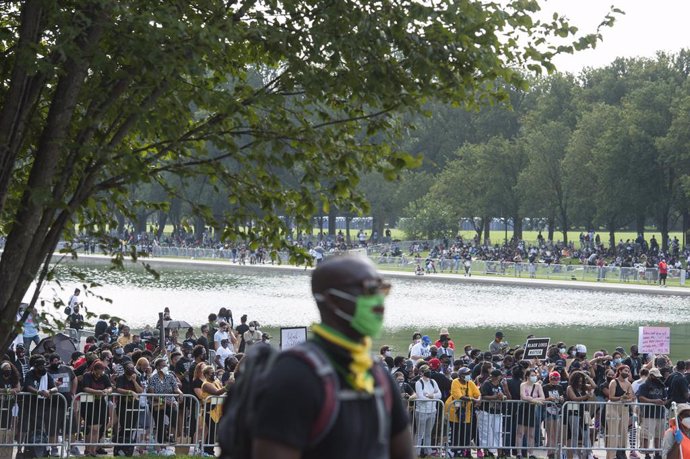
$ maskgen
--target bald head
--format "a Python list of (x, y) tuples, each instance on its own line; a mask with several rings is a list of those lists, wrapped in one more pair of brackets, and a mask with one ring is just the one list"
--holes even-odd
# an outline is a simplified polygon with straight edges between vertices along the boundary
[(312, 293), (322, 293), (328, 289), (339, 289), (348, 290), (348, 287), (356, 287), (361, 286), (362, 282), (366, 280), (380, 280), (381, 277), (372, 261), (367, 258), (352, 256), (336, 256), (327, 259), (322, 263), (313, 271), (311, 283)]

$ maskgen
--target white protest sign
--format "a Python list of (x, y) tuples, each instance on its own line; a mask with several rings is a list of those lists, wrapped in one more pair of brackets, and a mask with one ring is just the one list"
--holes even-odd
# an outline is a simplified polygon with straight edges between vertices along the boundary
[(640, 353), (659, 354), (670, 354), (670, 327), (639, 327), (638, 340), (638, 349)]
[(280, 328), (280, 344), (281, 350), (285, 350), (295, 346), (301, 343), (306, 342), (307, 338), (307, 327), (295, 327), (291, 328)]

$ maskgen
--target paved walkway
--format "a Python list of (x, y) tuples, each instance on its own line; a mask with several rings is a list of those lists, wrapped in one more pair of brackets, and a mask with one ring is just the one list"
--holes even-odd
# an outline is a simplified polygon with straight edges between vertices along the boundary
[[(429, 281), (442, 282), (454, 282), (470, 284), (501, 285), (518, 287), (539, 288), (566, 289), (655, 295), (676, 296), (690, 296), (690, 287), (662, 287), (654, 285), (623, 283), (551, 280), (480, 275), (465, 277), (461, 274), (445, 274), (441, 273), (418, 276), (413, 272), (393, 271), (381, 271), (387, 278), (396, 278), (415, 279), (421, 282)], [(211, 267), (223, 270), (248, 274), (262, 273), (268, 270), (275, 270), (285, 272), (304, 273), (311, 269), (292, 265), (239, 265), (226, 260), (200, 260), (184, 258), (142, 258), (138, 260), (150, 264), (153, 268), (160, 267)], [(80, 254), (77, 260), (64, 258), (62, 263), (93, 264), (110, 264), (110, 257), (102, 255), (92, 255)]]

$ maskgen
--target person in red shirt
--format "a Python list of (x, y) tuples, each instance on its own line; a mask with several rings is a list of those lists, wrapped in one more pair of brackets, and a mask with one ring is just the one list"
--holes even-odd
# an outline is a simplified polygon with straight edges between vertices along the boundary
[(442, 338), (445, 336), (448, 340), (448, 345), (451, 349), (455, 350), (455, 346), (454, 342), (450, 339), (449, 333), (447, 327), (446, 329), (445, 327), (440, 329), (439, 338), (434, 345), (438, 348), (440, 348), (442, 344)]
[(666, 286), (666, 280), (668, 273), (668, 266), (664, 258), (662, 258), (658, 264), (659, 276), (659, 281), (660, 285)]

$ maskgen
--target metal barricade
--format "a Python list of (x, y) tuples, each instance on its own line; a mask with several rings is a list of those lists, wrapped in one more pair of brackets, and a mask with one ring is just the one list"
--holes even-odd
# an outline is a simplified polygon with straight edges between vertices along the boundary
[(413, 439), (413, 445), (416, 449), (418, 456), (436, 454), (440, 455), (446, 451), (447, 445), (446, 425), (444, 403), (442, 400), (409, 400), (409, 411), (410, 415)]
[[(69, 406), (64, 396), (58, 393), (50, 393), (49, 397), (25, 392), (14, 394), (10, 392), (4, 391), (0, 396), (0, 457), (12, 458), (17, 447), (17, 454), (22, 453), (26, 455), (36, 457), (61, 454), (66, 456), (66, 449), (68, 442), (68, 431), (67, 424), (70, 414), (68, 410)], [(49, 447), (52, 451), (46, 451)]]
[(146, 450), (151, 453), (173, 447), (182, 449), (181, 453), (185, 454), (198, 446), (198, 423), (200, 410), (198, 399), (192, 395), (138, 394), (134, 395), (114, 393), (104, 396), (85, 393), (78, 393), (72, 402), (72, 412), (78, 414), (79, 418), (78, 422), (72, 424), (78, 429), (71, 432), (71, 446), (78, 446), (94, 450), (98, 448), (113, 448), (113, 455), (132, 455), (136, 446), (142, 453)]
[(215, 448), (217, 444), (217, 433), (218, 423), (222, 415), (223, 405), (227, 398), (226, 394), (219, 396), (210, 396), (201, 404), (201, 414), (199, 417), (199, 421), (202, 425), (200, 439), (201, 448), (205, 453), (215, 455)]
[(620, 456), (624, 456), (627, 451), (637, 451), (646, 455), (661, 455), (661, 442), (668, 425), (668, 410), (662, 405), (639, 403), (628, 403), (596, 401), (585, 402), (565, 402), (562, 412), (563, 427), (561, 439), (561, 450), (569, 455), (579, 453), (580, 458), (586, 458), (595, 450), (614, 451)]
[(489, 401), (474, 401), (466, 400), (447, 400), (445, 415), (448, 422), (447, 428), (448, 436), (448, 449), (457, 457), (469, 457), (473, 450), (481, 450), (485, 456), (492, 454), (498, 457), (508, 457), (512, 455), (533, 456), (537, 453), (551, 457), (558, 457), (561, 424), (560, 407), (552, 402), (535, 403), (521, 400)]

